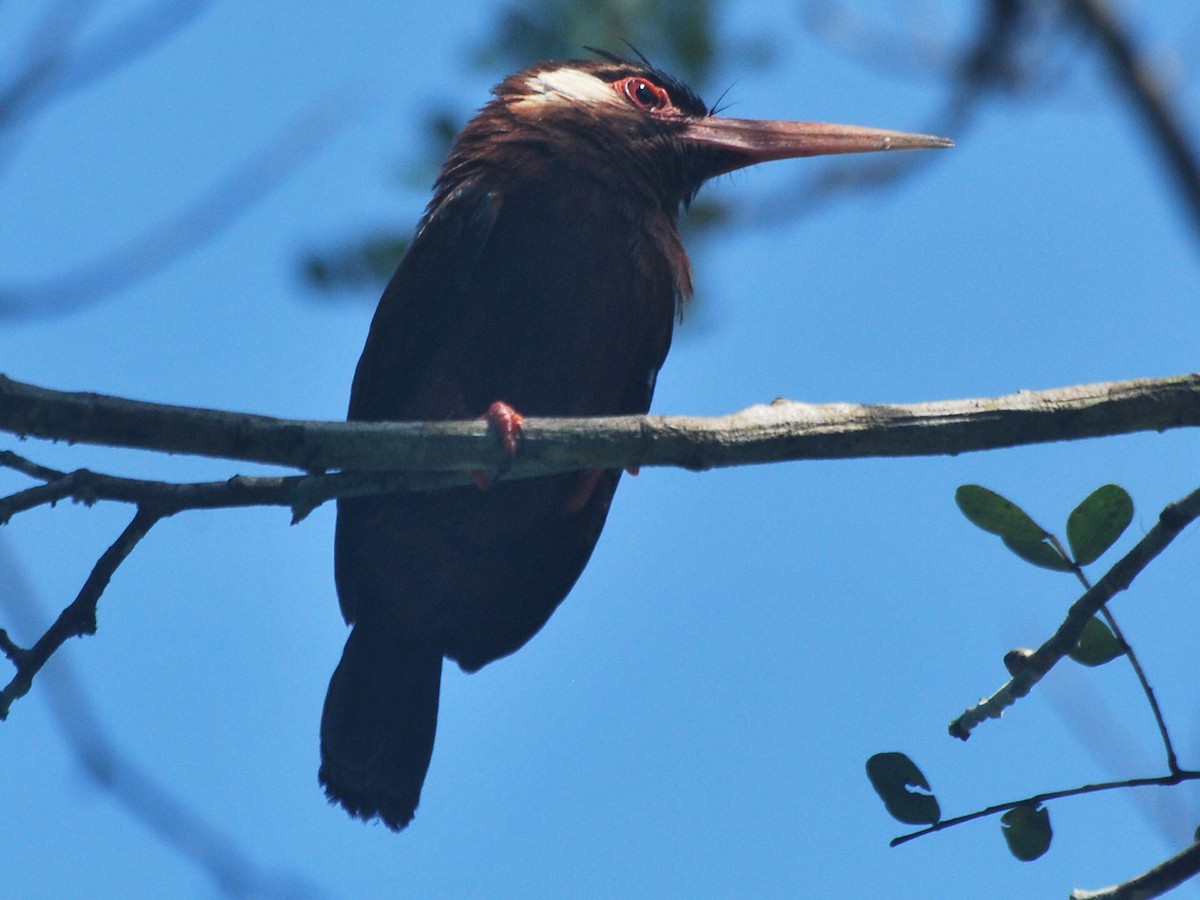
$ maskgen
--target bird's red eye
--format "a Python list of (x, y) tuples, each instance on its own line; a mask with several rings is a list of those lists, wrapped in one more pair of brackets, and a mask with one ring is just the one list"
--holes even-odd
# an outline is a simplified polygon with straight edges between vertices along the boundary
[(632, 103), (640, 109), (648, 111), (661, 111), (671, 107), (671, 102), (669, 96), (665, 90), (657, 85), (643, 78), (635, 77), (628, 77), (613, 85)]

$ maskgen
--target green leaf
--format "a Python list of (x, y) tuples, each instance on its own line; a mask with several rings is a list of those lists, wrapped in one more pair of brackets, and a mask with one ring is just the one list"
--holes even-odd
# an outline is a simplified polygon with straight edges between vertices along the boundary
[(1048, 809), (1027, 803), (1007, 811), (1001, 818), (1002, 833), (1013, 856), (1022, 861), (1032, 861), (1042, 856), (1049, 848), (1052, 838)]
[(923, 773), (905, 754), (896, 752), (874, 754), (867, 762), (866, 767), (868, 778), (890, 814), (901, 822), (914, 825), (927, 825), (936, 823), (940, 818), (940, 807)]
[(1042, 541), (1046, 535), (1046, 531), (1039, 526), (1018, 506), (997, 493), (978, 485), (969, 484), (958, 487), (955, 496), (956, 502), (963, 514), (977, 527), (1006, 539), (1024, 543), (1034, 543)]
[(1066, 560), (1054, 545), (1045, 540), (1029, 541), (1020, 541), (1009, 538), (1003, 538), (1004, 544), (1018, 556), (1034, 565), (1051, 570), (1069, 572), (1074, 570), (1070, 561)]
[(1132, 520), (1134, 509), (1133, 502), (1127, 491), (1115, 484), (1106, 484), (1092, 493), (1070, 513), (1067, 524), (1067, 538), (1076, 561), (1080, 566), (1090, 564), (1102, 555), (1120, 536)]
[(1102, 665), (1122, 656), (1124, 652), (1119, 642), (1108, 627), (1096, 617), (1092, 617), (1085, 627), (1077, 646), (1068, 654), (1073, 660), (1085, 666), (1094, 667)]

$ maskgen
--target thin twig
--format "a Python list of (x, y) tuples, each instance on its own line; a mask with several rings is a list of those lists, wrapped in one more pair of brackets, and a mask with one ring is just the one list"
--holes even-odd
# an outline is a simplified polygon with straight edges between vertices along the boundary
[(74, 601), (63, 610), (55, 621), (31, 648), (25, 649), (16, 646), (4, 631), (0, 630), (0, 647), (17, 669), (13, 678), (0, 692), (0, 720), (6, 719), (13, 702), (28, 693), (35, 675), (61, 646), (73, 637), (94, 634), (96, 626), (96, 607), (99, 599), (115, 571), (139, 542), (163, 515), (162, 511), (140, 506), (133, 519), (117, 539), (99, 558)]
[(892, 839), (888, 845), (895, 847), (924, 836), (982, 818), (994, 815), (1022, 806), (1033, 806), (1059, 799), (1118, 789), (1151, 786), (1172, 786), (1186, 781), (1200, 779), (1200, 772), (1181, 770), (1169, 775), (1099, 783), (1033, 795), (1022, 799), (998, 804), (967, 814), (939, 821), (925, 828)]
[(40, 18), (32, 27), (22, 49), (16, 54), (18, 58), (13, 74), (0, 83), (0, 132), (8, 127), (46, 93), (66, 64), (68, 49), (96, 6), (95, 0), (87, 2), (48, 4)]
[(57, 314), (80, 308), (144, 278), (212, 238), (260, 200), (325, 145), (358, 113), (357, 105), (340, 96), (328, 96), (306, 108), (275, 137), (193, 203), (99, 259), (83, 265), (63, 275), (26, 285), (0, 285), (0, 318), (19, 319)]
[(28, 43), (24, 61), (12, 78), (0, 85), (0, 131), (41, 111), (45, 106), (118, 70), (157, 46), (191, 22), (208, 4), (209, 0), (161, 0), (136, 10), (109, 26), (82, 46), (73, 46), (74, 35), (83, 25), (90, 4), (71, 3), (65, 13), (47, 15)]
[[(1150, 707), (1163, 744), (1168, 770), (1173, 773), (1179, 771), (1177, 756), (1165, 720), (1153, 689), (1132, 645), (1126, 638), (1115, 617), (1106, 605), (1102, 605), (1099, 612), (1113, 633), (1131, 666)], [(1091, 589), (1093, 585), (1082, 568), (1067, 551), (1055, 534), (1047, 533), (1049, 538), (1063, 559), (1070, 561), (1073, 572), (1086, 591)]]
[[(103, 722), (70, 658), (59, 658), (55, 664), (38, 674), (38, 687), (69, 751), (84, 774), (157, 839), (189, 859), (208, 876), (219, 896), (283, 900), (316, 899), (325, 895), (298, 872), (280, 871), (261, 863), (230, 834), (224, 833), (217, 822), (209, 821), (174, 790), (157, 779), (150, 769), (131, 758)], [(13, 549), (0, 537), (0, 612), (24, 631), (34, 632), (44, 612)]]
[(1090, 33), (1097, 37), (1108, 59), (1113, 77), (1127, 93), (1135, 111), (1143, 120), (1179, 189), (1180, 194), (1193, 220), (1195, 234), (1200, 238), (1200, 160), (1195, 151), (1196, 140), (1187, 134), (1182, 118), (1172, 106), (1162, 81), (1139, 51), (1134, 41), (1118, 21), (1109, 3), (1104, 0), (1070, 0), (1070, 6)]
[(1180, 771), (1176, 752), (1154, 690), (1149, 682), (1138, 656), (1120, 628), (1115, 617), (1106, 605), (1101, 607), (1100, 612), (1124, 651), (1150, 707), (1163, 745), (1168, 769), (1173, 772)]
[(294, 524), (320, 504), (337, 497), (371, 496), (383, 493), (434, 490), (473, 484), (467, 475), (446, 474), (415, 477), (405, 472), (330, 473), (304, 476), (235, 476), (223, 481), (186, 483), (154, 481), (117, 476), (81, 469), (68, 473), (38, 465), (10, 451), (0, 451), (0, 466), (22, 472), (47, 483), (0, 498), (0, 525), (20, 512), (66, 499), (89, 504), (99, 501), (112, 501), (151, 506), (169, 516), (187, 509), (213, 509), (258, 506), (284, 506), (292, 509)]
[(1055, 634), (1025, 660), (1019, 673), (991, 696), (970, 707), (950, 724), (949, 731), (952, 736), (966, 740), (976, 726), (989, 718), (999, 718), (1008, 707), (1030, 692), (1036, 683), (1076, 646), (1088, 621), (1115, 595), (1128, 587), (1141, 571), (1178, 536), (1183, 529), (1200, 515), (1200, 488), (1165, 508), (1153, 528), (1089, 590), (1073, 604)]

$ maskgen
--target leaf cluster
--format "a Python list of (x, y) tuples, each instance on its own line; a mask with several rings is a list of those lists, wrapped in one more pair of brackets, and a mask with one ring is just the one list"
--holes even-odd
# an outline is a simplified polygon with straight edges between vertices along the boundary
[[(1004, 546), (1026, 562), (1042, 568), (1075, 575), (1087, 589), (1092, 587), (1082, 568), (1095, 562), (1121, 537), (1133, 519), (1134, 504), (1128, 492), (1113, 483), (1099, 487), (1073, 509), (1066, 520), (1067, 544), (1037, 523), (1024, 509), (1000, 494), (977, 484), (959, 486), (954, 498), (963, 515), (977, 527), (1000, 538)], [(867, 762), (867, 776), (891, 816), (906, 824), (930, 826), (929, 831), (999, 811), (1001, 832), (1011, 854), (1022, 862), (1037, 859), (1048, 851), (1053, 837), (1049, 811), (1037, 797), (1004, 804), (943, 823), (939, 804), (924, 773), (907, 755), (895, 751), (875, 754)], [(1078, 663), (1091, 667), (1103, 665), (1131, 652), (1108, 611), (1103, 610), (1109, 624), (1094, 616), (1088, 621), (1078, 642), (1068, 655)], [(1018, 649), (1006, 653), (1005, 664), (1015, 676), (1033, 651)], [(1070, 796), (1071, 790), (1053, 796)]]

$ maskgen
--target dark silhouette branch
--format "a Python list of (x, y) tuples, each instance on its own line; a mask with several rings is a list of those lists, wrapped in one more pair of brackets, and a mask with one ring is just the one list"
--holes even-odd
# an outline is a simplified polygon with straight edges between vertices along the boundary
[(0, 649), (16, 668), (15, 676), (0, 692), (0, 720), (6, 719), (12, 702), (28, 693), (34, 677), (54, 653), (71, 638), (95, 633), (97, 602), (116, 570), (138, 543), (161, 518), (163, 513), (147, 507), (139, 507), (133, 519), (113, 544), (100, 556), (76, 598), (59, 616), (42, 637), (28, 649), (19, 646), (0, 628)]
[(1076, 889), (1070, 896), (1070, 900), (1150, 900), (1166, 893), (1200, 872), (1200, 843), (1195, 843), (1184, 850), (1140, 875), (1123, 883), (1095, 891)]
[[(1072, 607), (1057, 632), (1038, 651), (1021, 653), (1013, 679), (991, 697), (974, 706), (949, 726), (951, 735), (967, 740), (973, 727), (988, 717), (996, 718), (1018, 698), (1025, 695), (1060, 659), (1076, 646), (1087, 624), (1098, 613), (1104, 613), (1133, 666), (1152, 708), (1166, 750), (1168, 775), (1115, 781), (1043, 793), (995, 805), (971, 813), (939, 821), (927, 827), (891, 840), (892, 847), (925, 835), (1023, 806), (1033, 806), (1059, 799), (1114, 789), (1149, 786), (1171, 786), (1200, 779), (1200, 772), (1180, 768), (1156, 699), (1134, 654), (1104, 605), (1118, 592), (1129, 587), (1135, 577), (1190, 523), (1200, 516), (1200, 489), (1164, 509), (1152, 530), (1096, 584), (1091, 586), (1077, 563), (1073, 570), (1087, 591)], [(1101, 892), (1075, 891), (1073, 898), (1135, 898), (1159, 896), (1200, 871), (1200, 853), (1190, 848), (1139, 877)], [(1072, 559), (1060, 541), (1050, 536), (1063, 559)]]
[[(68, 658), (58, 658), (55, 665), (39, 674), (39, 687), (66, 745), (84, 774), (159, 840), (193, 862), (207, 875), (219, 894), (231, 897), (314, 899), (323, 894), (299, 873), (273, 870), (257, 862), (246, 850), (128, 756), (104, 726)], [(0, 538), (0, 605), (6, 618), (26, 632), (33, 632), (42, 618), (37, 598), (10, 546)]]
[(988, 718), (999, 718), (1006, 709), (1031, 691), (1034, 685), (1077, 645), (1087, 623), (1116, 594), (1128, 588), (1137, 575), (1177, 537), (1187, 525), (1200, 516), (1200, 488), (1164, 509), (1154, 527), (1090, 589), (1071, 606), (1066, 617), (1053, 636), (1022, 662), (1021, 671), (991, 696), (969, 708), (949, 725), (951, 736), (967, 740), (973, 729)]
[(405, 472), (353, 472), (298, 476), (235, 476), (224, 481), (183, 483), (145, 480), (116, 476), (80, 469), (68, 473), (39, 465), (10, 451), (0, 451), (0, 467), (24, 473), (45, 483), (0, 498), (0, 526), (19, 513), (67, 499), (88, 505), (103, 500), (151, 506), (168, 516), (186, 510), (279, 506), (291, 508), (295, 525), (316, 507), (336, 497), (363, 496), (400, 491), (437, 490), (471, 483), (467, 476), (448, 474), (415, 477)]
[(694, 470), (790, 460), (939, 455), (1200, 425), (1200, 374), (1094, 384), (1042, 391), (1025, 391), (1002, 397), (909, 404), (806, 404), (782, 400), (714, 418), (639, 416), (586, 419), (527, 418), (516, 457), (507, 458), (482, 421), (367, 423), (305, 421), (156, 404), (91, 393), (58, 392), (0, 377), (0, 429), (19, 436), (207, 456), (279, 465), (314, 473), (332, 469), (437, 473), (503, 470), (507, 479), (581, 469), (639, 466), (678, 466)]
[[(930, 826), (893, 839), (889, 845), (894, 847), (924, 836), (982, 818), (996, 815), (1021, 806), (1039, 806), (1044, 803), (1060, 799), (1113, 790), (1152, 786), (1173, 786), (1184, 782), (1200, 779), (1200, 772), (1178, 770), (1169, 775), (1090, 784), (1075, 788), (1042, 793), (1014, 801), (998, 804), (964, 815), (942, 820)], [(1180, 853), (1131, 880), (1099, 891), (1075, 890), (1071, 895), (1071, 900), (1145, 900), (1162, 895), (1200, 872), (1200, 844), (1193, 844)]]
[(1096, 37), (1107, 59), (1112, 77), (1127, 94), (1132, 106), (1162, 156), (1166, 169), (1178, 186), (1180, 195), (1193, 221), (1193, 232), (1200, 237), (1200, 159), (1195, 150), (1196, 140), (1188, 136), (1181, 117), (1171, 103), (1164, 84), (1140, 51), (1106, 0), (1068, 0), (1068, 5), (1088, 33)]
[(1060, 799), (1119, 789), (1153, 786), (1172, 786), (1186, 781), (1200, 779), (1200, 772), (1181, 770), (1170, 775), (1122, 780), (1091, 784), (1073, 788), (1041, 793), (1017, 800), (1004, 802), (970, 813), (939, 821), (927, 827), (892, 839), (888, 845), (895, 847), (924, 836), (951, 828), (972, 821), (1002, 813), (1021, 806), (1038, 806), (1044, 803)]
[[(1099, 612), (1115, 637), (1131, 667), (1147, 701), (1156, 724), (1164, 750), (1168, 771), (1174, 773), (1180, 770), (1178, 759), (1170, 734), (1156, 696), (1142, 665), (1132, 645), (1126, 638), (1115, 617), (1106, 605), (1102, 605)], [(1064, 560), (1070, 561), (1073, 573), (1086, 591), (1092, 589), (1093, 585), (1080, 565), (1072, 556), (1056, 535), (1048, 532), (1048, 539)]]

